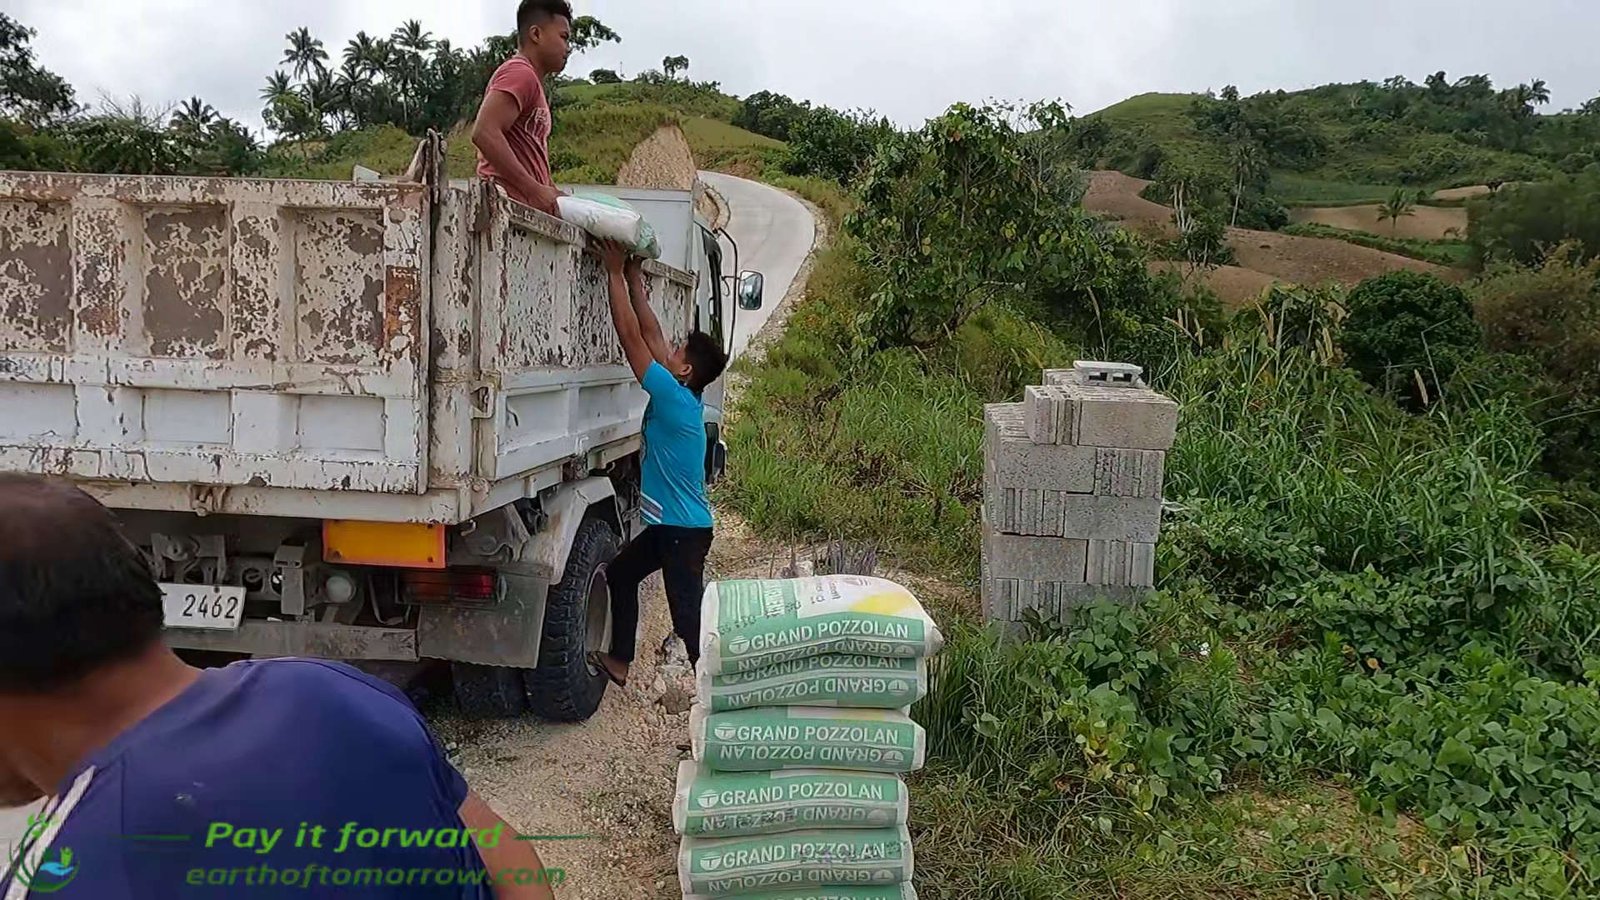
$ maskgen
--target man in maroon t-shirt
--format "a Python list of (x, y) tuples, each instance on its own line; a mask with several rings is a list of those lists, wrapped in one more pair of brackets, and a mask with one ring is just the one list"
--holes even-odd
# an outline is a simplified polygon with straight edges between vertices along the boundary
[(557, 198), (563, 194), (553, 184), (547, 147), (553, 121), (542, 79), (564, 70), (571, 53), (569, 42), (573, 12), (567, 0), (522, 0), (517, 13), (519, 52), (500, 66), (489, 83), (471, 137), (479, 152), (478, 175), (501, 185), (511, 198), (558, 217)]

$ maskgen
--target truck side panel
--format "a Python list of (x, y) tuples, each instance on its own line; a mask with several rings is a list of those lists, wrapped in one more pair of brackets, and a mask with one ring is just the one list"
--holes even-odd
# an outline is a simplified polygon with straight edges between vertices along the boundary
[(421, 185), (64, 175), (0, 172), (0, 470), (70, 475), (85, 480), (418, 494), (426, 489), (427, 319), (430, 284), (428, 191)]
[[(493, 386), (491, 406), (480, 428), (478, 468), (490, 481), (509, 477), (636, 436), (647, 399), (634, 377), (613, 327), (607, 282), (596, 254), (584, 252), (586, 236), (574, 226), (536, 214), (493, 193), (484, 199), (487, 225), (480, 238), (487, 242), (478, 276), (481, 324), (478, 365), (485, 382)], [(694, 278), (684, 271), (650, 262), (645, 268), (654, 309), (670, 342), (686, 338), (694, 315)]]

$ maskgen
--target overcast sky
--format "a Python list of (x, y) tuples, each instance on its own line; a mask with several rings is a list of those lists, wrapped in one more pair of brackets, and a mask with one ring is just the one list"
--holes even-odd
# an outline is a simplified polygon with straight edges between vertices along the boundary
[[(624, 41), (573, 58), (569, 75), (611, 66), (628, 75), (659, 66), (664, 55), (687, 54), (696, 80), (716, 80), (737, 96), (768, 89), (836, 107), (874, 109), (904, 125), (915, 126), (959, 100), (1062, 98), (1083, 114), (1146, 91), (1204, 91), (1235, 83), (1245, 92), (1404, 75), (1419, 82), (1430, 72), (1489, 73), (1500, 87), (1544, 77), (1558, 111), (1600, 94), (1600, 58), (1593, 46), (1600, 29), (1600, 0), (983, 0), (576, 0), (577, 12), (596, 15), (622, 35)], [(109, 94), (170, 106), (194, 94), (254, 128), (260, 129), (260, 88), (281, 59), (286, 32), (307, 25), (334, 56), (358, 29), (385, 35), (406, 18), (419, 18), (434, 35), (470, 47), (492, 32), (513, 31), (515, 0), (0, 0), (0, 9), (40, 32), (34, 43), (43, 64), (72, 81), (84, 102)]]

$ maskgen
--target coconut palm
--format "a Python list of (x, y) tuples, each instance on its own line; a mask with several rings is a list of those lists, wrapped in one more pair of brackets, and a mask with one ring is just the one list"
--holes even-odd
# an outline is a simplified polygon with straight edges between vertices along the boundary
[(217, 120), (217, 111), (198, 97), (190, 97), (172, 116), (168, 127), (188, 138), (201, 139)]
[(1399, 218), (1415, 215), (1415, 198), (1403, 189), (1397, 189), (1386, 202), (1379, 206), (1378, 219), (1380, 223), (1386, 220), (1392, 222), (1392, 231), (1397, 233), (1398, 223)]
[(291, 65), (296, 78), (304, 78), (310, 71), (321, 71), (329, 58), (321, 40), (313, 38), (308, 28), (303, 27), (285, 36), (289, 43), (282, 64)]

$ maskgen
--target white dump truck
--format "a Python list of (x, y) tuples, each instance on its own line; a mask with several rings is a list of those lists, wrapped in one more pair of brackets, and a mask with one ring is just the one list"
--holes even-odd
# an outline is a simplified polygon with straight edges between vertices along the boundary
[[(606, 565), (639, 529), (640, 427), (646, 402), (614, 333), (601, 266), (580, 229), (516, 203), (483, 180), (449, 181), (442, 174), (443, 144), (435, 135), (422, 143), (410, 173), (401, 180), (322, 181), (103, 176), (0, 171), (0, 470), (69, 478), (109, 507), (148, 554), (164, 592), (167, 642), (178, 650), (259, 657), (302, 656), (375, 663), (449, 662), (459, 702), (471, 714), (582, 721), (596, 711), (608, 681), (585, 657), (610, 643)], [(762, 276), (723, 268), (725, 234), (695, 215), (695, 192), (604, 189), (635, 204), (659, 233), (663, 257), (645, 265), (653, 306), (670, 340), (696, 327), (730, 343), (737, 309), (761, 306)], [(707, 474), (718, 475), (723, 459), (720, 384), (707, 395)]]

